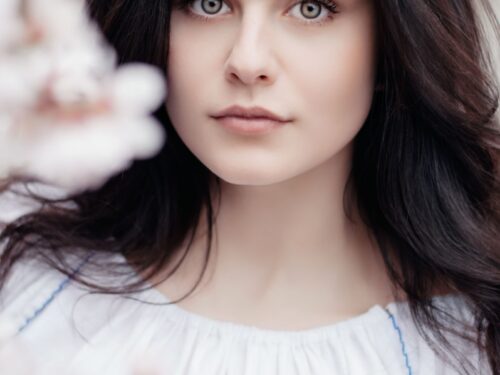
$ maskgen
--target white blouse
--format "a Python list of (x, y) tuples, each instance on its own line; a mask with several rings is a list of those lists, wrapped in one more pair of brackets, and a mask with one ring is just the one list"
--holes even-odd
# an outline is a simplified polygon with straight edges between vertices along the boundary
[[(125, 295), (90, 294), (85, 288), (46, 266), (32, 262), (17, 266), (0, 296), (0, 314), (13, 322), (18, 332), (12, 342), (21, 342), (27, 353), (31, 352), (38, 374), (57, 375), (66, 374), (132, 375), (133, 365), (147, 358), (158, 365), (163, 375), (332, 375), (337, 374), (370, 375), (394, 374), (401, 375), (459, 374), (460, 373), (435, 354), (413, 325), (406, 302), (392, 303), (385, 307), (375, 305), (361, 315), (326, 326), (298, 331), (278, 331), (211, 319), (185, 310), (175, 305), (165, 305), (167, 298), (154, 288), (141, 292)], [(455, 295), (435, 297), (435, 303), (443, 306), (456, 317), (472, 323), (472, 315), (461, 298)], [(473, 374), (490, 374), (485, 357), (475, 347), (456, 340), (455, 346), (467, 356), (475, 368)]]

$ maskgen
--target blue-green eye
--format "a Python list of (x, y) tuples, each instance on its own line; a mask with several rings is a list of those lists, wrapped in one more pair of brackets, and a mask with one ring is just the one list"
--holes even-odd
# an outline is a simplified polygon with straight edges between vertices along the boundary
[(190, 10), (196, 14), (202, 16), (208, 15), (213, 16), (217, 15), (224, 7), (229, 10), (231, 10), (224, 1), (220, 0), (191, 0), (189, 5), (187, 5)]
[(304, 16), (309, 19), (313, 19), (320, 15), (322, 10), (322, 6), (316, 3), (308, 2), (310, 3), (304, 2), (300, 4), (300, 10), (302, 15), (306, 15)]
[[(338, 13), (336, 10), (336, 4), (329, 0), (303, 0), (296, 3), (291, 9), (292, 11), (298, 7), (300, 13), (290, 12), (295, 18), (306, 24), (322, 24), (331, 19), (333, 13)], [(210, 20), (218, 15), (226, 14), (229, 9), (230, 12), (231, 8), (222, 0), (178, 0), (176, 6), (187, 14), (205, 21)], [(225, 8), (226, 12), (220, 12)]]
[[(335, 4), (328, 0), (305, 0), (295, 4), (292, 10), (296, 9), (298, 5), (299, 7), (300, 15), (292, 13), (296, 18), (308, 20), (315, 20), (313, 21), (305, 21), (305, 23), (315, 23), (322, 22), (330, 18), (332, 13), (337, 13)], [(320, 21), (316, 20), (320, 19)]]

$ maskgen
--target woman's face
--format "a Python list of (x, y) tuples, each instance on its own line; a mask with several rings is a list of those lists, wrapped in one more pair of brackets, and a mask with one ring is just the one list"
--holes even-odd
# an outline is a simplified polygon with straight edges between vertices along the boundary
[[(375, 11), (371, 0), (339, 0), (333, 13), (327, 6), (315, 1), (279, 0), (195, 0), (184, 10), (175, 8), (171, 14), (167, 109), (173, 125), (186, 145), (213, 173), (229, 183), (252, 185), (265, 185), (284, 181), (331, 161), (343, 151), (349, 151), (352, 140), (363, 124), (370, 110), (375, 78), (376, 42)], [(290, 121), (265, 133), (249, 134), (228, 129), (211, 116), (233, 105), (245, 107), (263, 107)]]

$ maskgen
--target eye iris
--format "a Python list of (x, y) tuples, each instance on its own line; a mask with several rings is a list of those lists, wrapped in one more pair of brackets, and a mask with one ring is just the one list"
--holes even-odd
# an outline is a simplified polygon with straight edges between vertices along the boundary
[(301, 11), (303, 15), (307, 18), (315, 18), (319, 15), (321, 11), (321, 7), (319, 4), (311, 2), (303, 2), (301, 5)]
[(218, 0), (202, 0), (201, 4), (204, 11), (209, 14), (214, 14), (218, 12), (221, 9), (222, 5), (222, 1)]

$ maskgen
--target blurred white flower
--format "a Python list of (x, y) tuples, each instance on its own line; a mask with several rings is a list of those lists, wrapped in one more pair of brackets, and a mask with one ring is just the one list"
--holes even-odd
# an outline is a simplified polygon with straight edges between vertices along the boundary
[[(129, 166), (133, 158), (147, 158), (157, 152), (163, 143), (164, 137), (160, 125), (152, 118), (148, 116), (150, 110), (159, 104), (163, 98), (162, 79), (160, 74), (143, 66), (122, 66), (115, 75), (105, 80), (97, 99), (89, 105), (66, 104), (63, 109), (40, 109), (17, 119), (17, 123), (10, 127), (6, 138), (11, 142), (9, 146), (16, 158), (17, 173), (21, 173), (70, 190), (76, 190), (81, 187), (90, 188), (98, 187), (111, 175)], [(141, 95), (140, 101), (134, 101), (134, 95)], [(121, 94), (121, 90), (126, 90), (127, 94)]]
[(81, 51), (80, 56), (84, 54), (91, 57), (95, 63), (104, 63), (106, 60), (97, 56), (103, 49), (95, 48), (95, 44), (100, 35), (94, 25), (90, 23), (86, 16), (83, 0), (2, 0), (0, 7), (0, 83), (0, 109), (4, 110), (21, 105), (33, 105), (51, 76), (57, 73), (59, 62), (65, 55), (74, 55), (73, 50)]
[(96, 25), (89, 20), (82, 0), (1, 0), (0, 8), (0, 179), (9, 175), (21, 175), (59, 186), (71, 192), (99, 187), (112, 175), (128, 167), (134, 159), (151, 157), (160, 149), (165, 139), (164, 130), (151, 114), (163, 101), (166, 94), (166, 85), (162, 74), (155, 68), (142, 64), (133, 64), (116, 67), (116, 54), (105, 42)]

